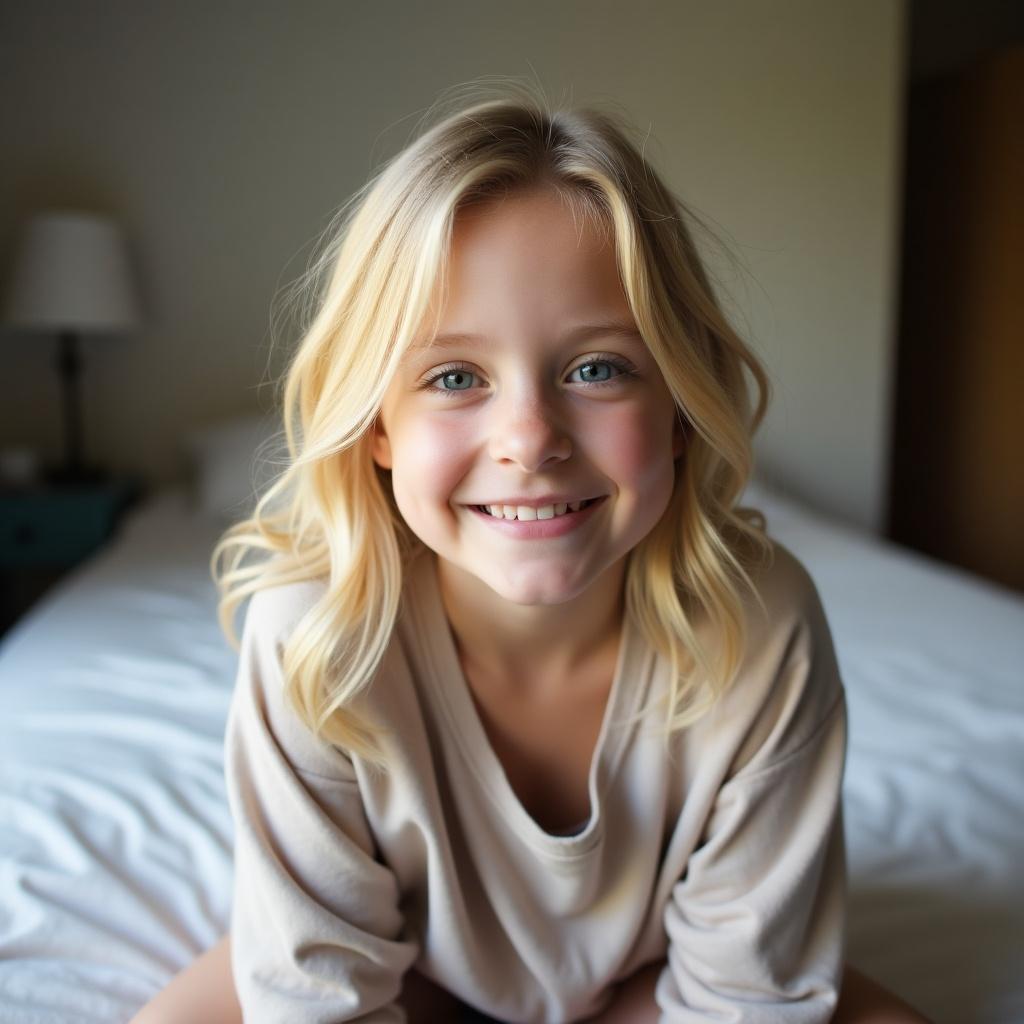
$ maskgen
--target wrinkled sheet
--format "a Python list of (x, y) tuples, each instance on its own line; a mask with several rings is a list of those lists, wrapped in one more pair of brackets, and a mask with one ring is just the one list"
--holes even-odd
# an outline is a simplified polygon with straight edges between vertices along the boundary
[[(0, 642), (0, 1023), (124, 1022), (178, 971), (225, 932), (230, 908), (232, 831), (222, 778), (221, 745), (237, 659), (219, 630), (208, 560), (220, 526), (192, 510), (185, 490), (167, 489), (135, 509), (110, 545), (67, 577)], [(940, 1023), (1011, 1024), (1024, 1016), (1024, 597), (828, 520), (758, 482), (747, 497), (766, 512), (769, 530), (804, 562), (817, 583), (834, 635), (850, 711), (850, 743), (845, 788), (845, 815), (850, 871), (849, 960), (891, 987)]]

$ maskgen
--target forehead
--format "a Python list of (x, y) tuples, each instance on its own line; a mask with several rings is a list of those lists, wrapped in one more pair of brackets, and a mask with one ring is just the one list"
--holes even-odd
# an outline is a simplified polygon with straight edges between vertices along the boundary
[(574, 341), (603, 327), (606, 332), (635, 333), (636, 325), (619, 276), (614, 241), (587, 217), (575, 214), (557, 194), (548, 191), (504, 198), (462, 211), (456, 216), (448, 264), (447, 295), (434, 297), (419, 342), (426, 344), (436, 322), (439, 331), (433, 345), (480, 343), (486, 338), (540, 335)]

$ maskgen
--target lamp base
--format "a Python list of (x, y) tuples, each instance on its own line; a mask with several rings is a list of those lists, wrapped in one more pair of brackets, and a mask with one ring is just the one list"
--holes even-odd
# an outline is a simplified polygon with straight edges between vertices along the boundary
[(98, 467), (82, 466), (60, 466), (56, 467), (50, 467), (46, 470), (44, 479), (47, 483), (62, 486), (85, 485), (92, 485), (106, 483), (110, 481), (110, 474), (105, 470)]

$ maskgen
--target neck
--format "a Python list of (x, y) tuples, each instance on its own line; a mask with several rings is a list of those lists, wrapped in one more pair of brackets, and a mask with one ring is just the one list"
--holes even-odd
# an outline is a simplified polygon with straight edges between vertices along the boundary
[(612, 566), (583, 593), (560, 605), (520, 605), (505, 600), (480, 580), (438, 557), (436, 563), (443, 604), (462, 664), (489, 679), (505, 682), (518, 689), (555, 687), (575, 678), (584, 678), (595, 665), (614, 665), (620, 639), (624, 610), (625, 558)]

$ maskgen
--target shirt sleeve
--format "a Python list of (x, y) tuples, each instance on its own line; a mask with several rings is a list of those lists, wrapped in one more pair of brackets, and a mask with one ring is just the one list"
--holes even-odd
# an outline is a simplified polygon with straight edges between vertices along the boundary
[(847, 711), (830, 633), (814, 587), (807, 593), (806, 616), (792, 632), (764, 712), (751, 731), (759, 741), (754, 755), (720, 787), (699, 846), (690, 856), (684, 876), (673, 887), (663, 915), (668, 937), (668, 961), (654, 992), (662, 1022), (742, 1022), (746, 1024), (828, 1024), (835, 1010), (843, 968), (845, 941), (846, 863), (841, 797), (846, 747)]
[(314, 736), (286, 702), (281, 664), (280, 601), (271, 591), (254, 594), (246, 614), (236, 682), (225, 735), (225, 775), (235, 834), (233, 903), (230, 923), (232, 972), (246, 1024), (333, 1024), (340, 1021), (405, 1022), (405, 1009), (397, 1002), (404, 973), (418, 955), (418, 944), (404, 937), (398, 885), (392, 872), (375, 857), (375, 847), (350, 759), (339, 748)]

